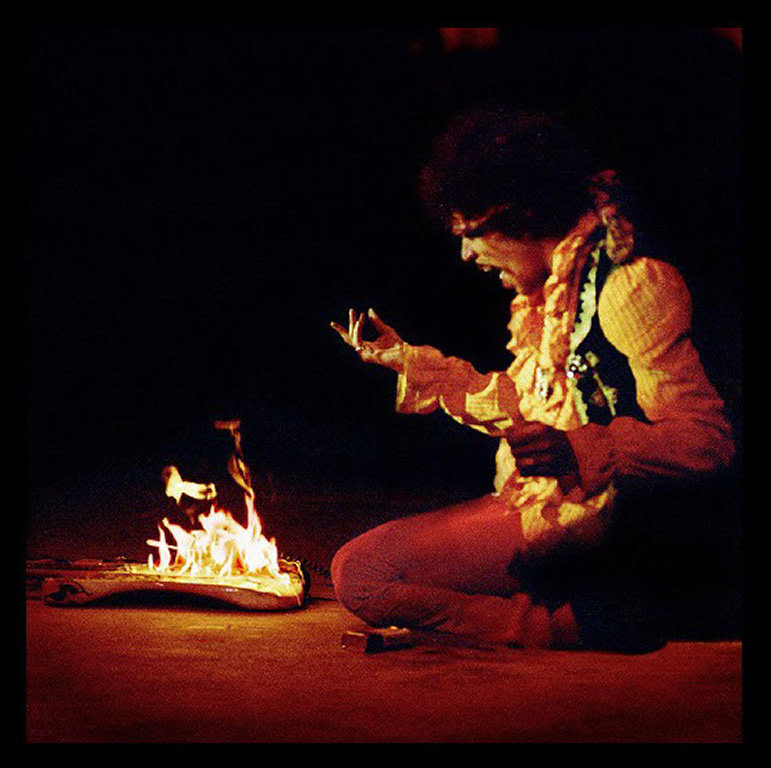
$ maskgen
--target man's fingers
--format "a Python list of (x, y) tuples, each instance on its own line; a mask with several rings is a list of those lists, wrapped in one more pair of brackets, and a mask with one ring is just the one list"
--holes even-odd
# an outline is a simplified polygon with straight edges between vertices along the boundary
[(365, 319), (365, 315), (362, 313), (358, 318), (355, 325), (355, 334), (354, 338), (358, 346), (362, 344), (362, 340), (361, 337), (362, 333), (362, 329)]
[(526, 465), (519, 463), (518, 466), (521, 475), (525, 477), (547, 477), (551, 474), (544, 465)]
[[(393, 329), (381, 320), (374, 310), (370, 308), (367, 313), (358, 313), (353, 309), (348, 310), (348, 330), (337, 322), (331, 321), (330, 325), (341, 337), (345, 342), (356, 350), (365, 361), (372, 362), (379, 362), (378, 352), (389, 345), (393, 345), (401, 341)], [(374, 341), (366, 342), (362, 339), (362, 334), (367, 318), (371, 320), (380, 334), (380, 338)]]
[(352, 346), (357, 347), (361, 344), (360, 331), (360, 319), (354, 309), (349, 309), (349, 322), (348, 335)]
[(555, 458), (551, 455), (543, 454), (538, 454), (517, 458), (517, 466), (523, 476), (550, 476), (554, 474), (556, 466)]
[(330, 325), (342, 338), (347, 344), (351, 344), (351, 340), (348, 331), (344, 327), (331, 320)]
[(353, 348), (357, 351), (361, 351), (363, 342), (355, 334), (355, 324), (352, 335), (351, 329), (347, 330), (342, 326), (332, 320), (329, 325), (338, 333), (345, 343)]
[(532, 447), (542, 441), (547, 440), (553, 428), (536, 421), (523, 421), (517, 423), (510, 436), (506, 436), (512, 449)]
[(514, 456), (525, 455), (530, 455), (550, 450), (551, 442), (546, 435), (540, 434), (535, 435), (529, 435), (514, 439), (508, 438), (509, 446)]
[(386, 333), (394, 330), (382, 320), (371, 307), (368, 311), (368, 315), (373, 324), (380, 333)]
[(534, 451), (519, 456), (515, 456), (518, 464), (526, 466), (531, 466), (550, 462), (553, 458), (553, 453), (545, 451)]

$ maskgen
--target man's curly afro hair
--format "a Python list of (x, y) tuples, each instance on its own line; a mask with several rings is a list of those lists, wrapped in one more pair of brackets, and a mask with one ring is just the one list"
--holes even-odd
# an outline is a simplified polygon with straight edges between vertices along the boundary
[(449, 226), (453, 211), (467, 218), (477, 218), (497, 206), (506, 206), (506, 210), (492, 217), (485, 227), (515, 238), (529, 237), (535, 239), (565, 235), (592, 204), (587, 190), (590, 178), (597, 169), (583, 145), (565, 125), (545, 113), (516, 109), (506, 105), (496, 104), (473, 108), (456, 116), (442, 135), (435, 141), (431, 157), (421, 174), (419, 188), (421, 198), (428, 211), (445, 226)]

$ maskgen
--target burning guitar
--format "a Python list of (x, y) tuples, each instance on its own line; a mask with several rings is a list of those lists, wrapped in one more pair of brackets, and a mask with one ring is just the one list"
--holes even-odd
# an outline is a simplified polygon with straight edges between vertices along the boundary
[[(241, 444), (240, 421), (215, 422), (215, 428), (228, 430), (234, 439), (234, 450), (228, 463), (229, 473), (243, 490), (247, 515), (246, 526), (241, 525), (227, 510), (218, 507), (216, 486), (184, 480), (175, 466), (165, 468), (166, 495), (180, 503), (182, 496), (212, 502), (209, 512), (198, 517), (200, 527), (188, 530), (164, 518), (158, 528), (160, 537), (146, 542), (157, 550), (157, 558), (150, 554), (146, 564), (124, 564), (94, 568), (71, 578), (52, 578), (43, 582), (44, 601), (50, 605), (79, 605), (123, 593), (160, 592), (180, 593), (222, 601), (247, 610), (273, 610), (299, 607), (304, 603), (307, 589), (300, 563), (279, 558), (275, 539), (268, 539), (263, 535), (261, 522), (255, 507), (255, 495), (248, 467), (244, 461)], [(167, 540), (167, 530), (173, 541)]]

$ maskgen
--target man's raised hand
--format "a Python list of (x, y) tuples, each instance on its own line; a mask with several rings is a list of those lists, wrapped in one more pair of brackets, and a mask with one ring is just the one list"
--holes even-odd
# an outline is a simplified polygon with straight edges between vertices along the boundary
[[(363, 314), (358, 315), (354, 310), (350, 308), (348, 329), (335, 322), (330, 323), (331, 327), (339, 334), (345, 343), (352, 347), (364, 362), (379, 364), (397, 371), (402, 371), (404, 364), (404, 343), (396, 331), (379, 318), (373, 309), (369, 309), (367, 315)], [(362, 338), (362, 330), (367, 316), (379, 335), (375, 340), (367, 341)]]

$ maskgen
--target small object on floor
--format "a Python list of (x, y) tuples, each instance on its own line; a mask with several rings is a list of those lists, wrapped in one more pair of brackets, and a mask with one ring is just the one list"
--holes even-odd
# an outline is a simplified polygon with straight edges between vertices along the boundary
[(341, 644), (344, 649), (362, 653), (373, 653), (411, 647), (415, 645), (416, 640), (412, 631), (408, 629), (395, 627), (383, 628), (376, 628), (365, 627), (348, 630), (343, 634)]

